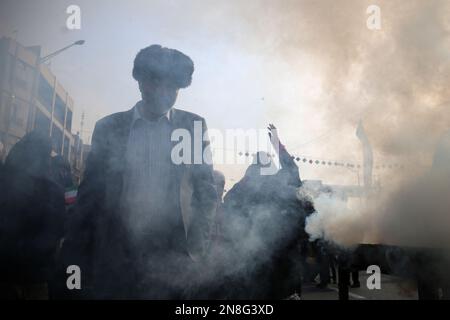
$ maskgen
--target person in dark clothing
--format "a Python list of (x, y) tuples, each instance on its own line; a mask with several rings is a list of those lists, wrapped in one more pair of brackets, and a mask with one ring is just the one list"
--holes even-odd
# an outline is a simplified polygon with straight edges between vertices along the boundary
[[(322, 239), (318, 239), (313, 242), (313, 246), (315, 249), (315, 254), (318, 267), (317, 273), (312, 275), (312, 278), (316, 278), (315, 277), (318, 272), (320, 280), (316, 287), (321, 289), (325, 289), (332, 280), (335, 285), (337, 283), (336, 260), (333, 250), (333, 245), (330, 243)], [(329, 275), (331, 270), (331, 276)], [(310, 280), (314, 281), (314, 279), (310, 279)]]
[(305, 202), (298, 198), (298, 189), (302, 184), (299, 175), (297, 166), (285, 147), (279, 142), (277, 129), (271, 124), (268, 129), (271, 141), (278, 153), (281, 169), (273, 175), (263, 175), (261, 169), (274, 165), (265, 152), (257, 152), (255, 159), (255, 163), (249, 166), (243, 178), (227, 193), (224, 203), (228, 228), (227, 235), (235, 241), (235, 253), (247, 262), (241, 270), (237, 270), (231, 286), (230, 298), (245, 299), (281, 299), (301, 290), (300, 267), (300, 245), (304, 228), (306, 216), (310, 213)]
[[(196, 297), (195, 283), (197, 268), (205, 256), (210, 244), (210, 237), (217, 201), (212, 172), (213, 168), (202, 156), (209, 151), (209, 141), (196, 142), (191, 143), (192, 150), (182, 150), (182, 162), (174, 161), (175, 144), (170, 137), (177, 132), (196, 138), (194, 127), (206, 132), (206, 122), (202, 117), (189, 112), (173, 108), (179, 89), (189, 87), (195, 66), (190, 58), (176, 50), (153, 45), (141, 50), (134, 59), (133, 77), (138, 83), (142, 98), (131, 110), (110, 115), (97, 122), (93, 133), (91, 150), (88, 156), (83, 180), (78, 190), (76, 206), (62, 250), (63, 262), (80, 266), (85, 289), (79, 292), (83, 298), (108, 299), (175, 299)], [(201, 155), (200, 164), (191, 158), (184, 160), (189, 151), (189, 155)]]
[(353, 270), (351, 272), (351, 276), (352, 284), (349, 286), (352, 288), (360, 288), (361, 284), (360, 286), (359, 275), (359, 271), (357, 269), (353, 268)]
[[(69, 161), (60, 155), (56, 155), (51, 158), (51, 162), (50, 171), (52, 180), (63, 190), (64, 194), (65, 209), (64, 220), (64, 236), (67, 234), (68, 223), (70, 215), (73, 213), (77, 190), (73, 178), (71, 168)], [(63, 277), (53, 277), (52, 281), (49, 284), (51, 295), (50, 299), (56, 298), (66, 289), (66, 285), (62, 278)], [(57, 261), (59, 261), (62, 246), (66, 238), (62, 237), (57, 248), (56, 257)], [(64, 274), (63, 270), (58, 270), (58, 274)]]
[(37, 132), (31, 132), (24, 136), (11, 150), (6, 159), (1, 182), (2, 191), (0, 195), (0, 205), (2, 209), (0, 217), (0, 274), (2, 286), (1, 295), (8, 298), (31, 299), (49, 298), (48, 285), (55, 272), (55, 254), (58, 242), (63, 236), (64, 197), (63, 190), (56, 185), (50, 178), (50, 163), (51, 143), (49, 138)]
[(331, 279), (333, 284), (337, 284), (337, 260), (336, 255), (332, 252), (330, 252), (329, 255), (329, 259), (330, 263), (329, 267), (331, 271)]
[(329, 268), (330, 264), (329, 255), (327, 251), (326, 244), (321, 240), (316, 240), (315, 242), (316, 254), (316, 259), (318, 267), (318, 271), (320, 279), (320, 281), (317, 287), (322, 289), (327, 287), (327, 286), (330, 282), (330, 270)]

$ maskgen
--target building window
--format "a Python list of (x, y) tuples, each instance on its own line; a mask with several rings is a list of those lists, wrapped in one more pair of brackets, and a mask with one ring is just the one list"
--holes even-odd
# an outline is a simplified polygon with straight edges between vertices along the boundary
[(26, 126), (28, 113), (27, 104), (21, 101), (17, 100), (14, 100), (16, 101), (12, 104), (11, 117), (11, 123), (15, 126), (20, 128), (25, 129)]
[(34, 126), (36, 130), (45, 134), (45, 135), (49, 135), (50, 125), (50, 119), (43, 113), (38, 109), (36, 109), (35, 123)]
[(52, 132), (52, 141), (53, 149), (57, 154), (61, 154), (63, 141), (63, 132), (57, 126), (53, 125)]
[(64, 101), (58, 96), (60, 95), (56, 95), (54, 113), (54, 117), (59, 121), (62, 126), (64, 126), (65, 114), (65, 109), (66, 107)]
[(16, 77), (15, 82), (16, 80), (16, 85), (20, 88), (26, 91), (29, 89), (29, 83), (28, 83), (32, 77), (31, 70), (25, 63), (19, 60), (17, 60)]
[(54, 91), (52, 87), (45, 78), (41, 75), (40, 74), (39, 85), (38, 94), (38, 98), (41, 103), (50, 113), (52, 112), (53, 92)]
[(68, 131), (71, 132), (72, 120), (72, 111), (68, 109), (67, 112), (66, 122), (65, 126)]
[(66, 160), (69, 160), (69, 151), (70, 141), (68, 137), (64, 135), (64, 140), (63, 155)]

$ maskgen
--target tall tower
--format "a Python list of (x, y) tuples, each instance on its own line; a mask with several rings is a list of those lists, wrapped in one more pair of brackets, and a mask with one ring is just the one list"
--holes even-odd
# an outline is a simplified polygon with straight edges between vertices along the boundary
[(356, 133), (357, 137), (359, 138), (362, 144), (363, 150), (363, 172), (364, 186), (367, 192), (372, 186), (372, 182), (373, 160), (373, 152), (372, 147), (364, 129), (362, 122), (360, 120)]
[(84, 109), (82, 112), (80, 126), (80, 138), (83, 139), (83, 128), (84, 124), (85, 114)]

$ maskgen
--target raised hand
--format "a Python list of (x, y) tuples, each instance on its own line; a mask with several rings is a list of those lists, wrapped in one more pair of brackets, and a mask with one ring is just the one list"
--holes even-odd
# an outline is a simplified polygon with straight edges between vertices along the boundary
[(271, 142), (276, 151), (278, 149), (280, 145), (280, 142), (277, 129), (273, 124), (269, 124), (269, 126), (267, 127), (269, 131), (268, 134)]

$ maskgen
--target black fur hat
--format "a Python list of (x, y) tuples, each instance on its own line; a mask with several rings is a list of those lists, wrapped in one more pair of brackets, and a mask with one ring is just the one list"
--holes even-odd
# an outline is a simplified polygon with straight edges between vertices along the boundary
[(171, 81), (179, 88), (187, 88), (191, 83), (194, 70), (194, 64), (190, 57), (177, 50), (163, 47), (159, 45), (152, 45), (141, 50), (137, 55), (134, 61), (134, 65), (132, 74), (134, 79), (141, 82), (144, 79), (150, 79), (154, 78), (167, 79)]

